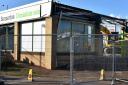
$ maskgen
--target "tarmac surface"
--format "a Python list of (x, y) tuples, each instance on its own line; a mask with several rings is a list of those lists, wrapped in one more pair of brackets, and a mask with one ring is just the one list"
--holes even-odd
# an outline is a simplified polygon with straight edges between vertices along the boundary
[[(33, 81), (28, 81), (27, 78), (29, 76), (25, 75), (27, 76), (11, 76), (7, 75), (9, 76), (6, 75), (2, 76), (0, 74), (0, 79), (4, 81), (5, 83), (5, 85), (71, 85), (70, 82), (70, 76), (66, 76), (66, 74), (69, 74), (64, 72), (66, 71), (59, 72), (61, 71), (54, 71), (56, 72), (51, 71), (54, 73), (47, 75), (49, 74), (45, 75), (39, 77), (33, 76)], [(99, 78), (99, 72), (83, 71), (81, 72), (77, 72), (73, 74), (75, 74), (74, 77), (74, 85), (111, 85), (112, 81), (111, 72), (106, 72), (105, 79), (104, 81), (100, 81)], [(116, 81), (114, 85), (128, 85), (128, 80), (123, 80), (124, 79), (128, 79), (127, 77), (128, 72), (116, 72), (117, 74)], [(122, 80), (118, 79), (118, 78), (122, 78)]]
[[(51, 80), (48, 80), (41, 77), (37, 77), (32, 80), (34, 81), (28, 81), (27, 78), (23, 77), (24, 78), (12, 77), (14, 76), (10, 76), (8, 77), (4, 77), (3, 79), (5, 83), (5, 85), (70, 85), (70, 81), (59, 81), (61, 80), (56, 81), (52, 80), (54, 81)], [(103, 81), (95, 80), (96, 81), (92, 81), (82, 82), (74, 81), (74, 85), (111, 85), (111, 80), (107, 80)], [(114, 85), (128, 85), (128, 82), (126, 81), (127, 82), (121, 81), (116, 81)]]

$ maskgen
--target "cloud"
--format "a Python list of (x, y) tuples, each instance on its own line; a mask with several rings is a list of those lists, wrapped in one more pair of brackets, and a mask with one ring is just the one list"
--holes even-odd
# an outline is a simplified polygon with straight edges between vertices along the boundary
[(108, 16), (119, 18), (123, 17), (119, 14), (120, 15), (116, 15), (112, 13)]
[(125, 19), (128, 19), (128, 16), (125, 16)]
[(111, 13), (111, 14), (108, 16), (115, 17), (115, 15)]
[(119, 15), (117, 16), (115, 17), (117, 18), (121, 18), (121, 16)]

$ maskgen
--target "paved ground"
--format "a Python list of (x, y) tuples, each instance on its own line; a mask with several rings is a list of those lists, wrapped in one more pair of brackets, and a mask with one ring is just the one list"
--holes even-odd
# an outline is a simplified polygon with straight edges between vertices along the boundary
[[(20, 78), (9, 76), (11, 77), (5, 77), (3, 78), (5, 82), (6, 85), (71, 85), (69, 84), (69, 80), (67, 81), (63, 81), (59, 80), (57, 81), (53, 80), (52, 82), (52, 80), (48, 80), (46, 79), (41, 77), (37, 77), (33, 79), (33, 82), (27, 80), (27, 78), (23, 77), (24, 78)], [(76, 80), (74, 85), (111, 85), (111, 80), (107, 80), (103, 81), (96, 80), (94, 81), (78, 82)], [(115, 85), (128, 85), (128, 83), (120, 81), (121, 82), (118, 81), (117, 80)]]
[[(70, 73), (69, 70), (50, 70), (43, 68), (32, 66), (28, 66), (24, 65), (26, 66), (17, 66), (13, 68), (8, 68), (8, 70), (6, 71), (0, 71), (0, 77), (1, 75), (0, 80), (1, 78), (5, 80), (5, 84), (10, 85), (70, 85), (69, 82), (70, 77)], [(73, 74), (75, 80), (75, 84), (73, 85), (111, 85), (111, 81), (110, 80), (108, 81), (99, 81), (100, 73), (100, 71), (88, 71), (84, 70), (86, 71), (74, 71)], [(116, 75), (118, 78), (127, 79), (128, 79), (128, 71), (116, 71)], [(32, 68), (33, 70), (33, 76), (34, 80), (35, 81), (31, 82), (27, 80), (28, 72), (29, 68)], [(112, 74), (112, 72), (110, 71), (105, 71), (105, 78), (111, 78)], [(114, 85), (128, 85), (128, 83), (125, 83), (121, 81), (120, 82), (116, 82), (116, 84)]]
[[(17, 83), (15, 82), (15, 83), (14, 82), (12, 84), (8, 84), (8, 85), (71, 85), (69, 83), (66, 83), (66, 82), (57, 82), (57, 81), (34, 81), (34, 82), (17, 82)], [(89, 81), (89, 82), (75, 83), (74, 85), (111, 85), (111, 81)], [(122, 83), (122, 82), (116, 82), (116, 84), (115, 85), (128, 85), (127, 83)], [(7, 83), (6, 84), (7, 84)]]

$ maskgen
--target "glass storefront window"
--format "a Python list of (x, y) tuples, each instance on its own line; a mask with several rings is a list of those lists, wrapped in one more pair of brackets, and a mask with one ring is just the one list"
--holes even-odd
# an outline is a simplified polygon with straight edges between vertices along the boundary
[(0, 49), (3, 50), (12, 50), (13, 52), (14, 46), (14, 26), (12, 25), (4, 25), (6, 26), (1, 26), (0, 29)]
[(21, 37), (21, 50), (24, 51), (32, 51), (32, 23), (25, 23), (21, 25), (22, 30), (21, 31), (22, 36)]
[[(45, 32), (45, 22), (43, 21), (37, 21), (39, 22), (34, 22), (33, 36), (33, 51), (36, 52), (45, 52), (45, 34), (44, 36)], [(36, 37), (36, 35), (37, 35), (37, 36)]]
[(92, 25), (89, 25), (87, 26), (88, 30), (88, 51), (93, 52), (95, 47), (95, 36), (93, 34), (92, 36), (94, 29)]
[(84, 24), (83, 23), (73, 22), (72, 23), (72, 32), (78, 34), (83, 34), (84, 32)]
[(84, 36), (79, 36), (79, 34), (84, 34), (84, 24), (82, 23), (76, 22), (72, 22), (72, 33), (77, 35), (78, 33), (78, 36), (75, 36), (74, 39), (74, 49), (75, 53), (85, 52), (84, 51)]
[(66, 20), (62, 20), (60, 24), (59, 25), (58, 34), (62, 34), (60, 33), (64, 34), (63, 33), (71, 32), (71, 22)]
[(38, 22), (33, 22), (25, 23), (21, 24), (21, 35), (22, 33), (21, 38), (21, 51), (37, 52), (45, 52), (45, 36), (42, 34), (45, 34), (45, 22), (43, 21), (36, 21)]
[(14, 26), (13, 25), (9, 27), (8, 30), (8, 47), (6, 47), (10, 50), (13, 50), (14, 48)]
[[(71, 21), (65, 20), (61, 20), (60, 26), (58, 30), (57, 45), (57, 52), (60, 52), (65, 53), (70, 52), (70, 45), (69, 47), (70, 43), (70, 36), (71, 32), (74, 34), (78, 34), (78, 36), (75, 36), (74, 39), (74, 49), (75, 47), (74, 51), (77, 53), (92, 52), (94, 51), (95, 47), (95, 40), (94, 36), (90, 35), (93, 34), (94, 34), (94, 26), (91, 24), (87, 23), (83, 23)], [(79, 36), (80, 33), (82, 36)], [(60, 36), (61, 34), (61, 38)]]
[(69, 38), (71, 30), (71, 22), (66, 20), (62, 20), (59, 26), (58, 32), (57, 35), (58, 33), (57, 38), (57, 51), (60, 52), (69, 52), (69, 46), (70, 48), (69, 43), (70, 38)]

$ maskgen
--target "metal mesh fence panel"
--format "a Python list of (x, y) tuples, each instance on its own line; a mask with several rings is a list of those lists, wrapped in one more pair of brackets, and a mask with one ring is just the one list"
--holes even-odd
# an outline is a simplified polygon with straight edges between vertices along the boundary
[(74, 35), (74, 41), (73, 45), (74, 51), (74, 59), (73, 57), (74, 65), (74, 79), (78, 82), (85, 82), (94, 80), (99, 80), (100, 76), (100, 72), (103, 68), (105, 71), (104, 75), (105, 79), (113, 79), (111, 78), (127, 79), (127, 75), (126, 75), (128, 68), (128, 56), (127, 51), (128, 45), (126, 43), (128, 42), (127, 40), (111, 39), (107, 38), (110, 36), (114, 36), (114, 37), (119, 36), (121, 35), (107, 35), (96, 34), (92, 35)]
[[(35, 80), (46, 81), (50, 81), (66, 83), (71, 84), (93, 81), (99, 81), (100, 76), (100, 72), (103, 68), (105, 72), (103, 77), (107, 80), (114, 78), (124, 79), (128, 79), (127, 75), (128, 73), (128, 44), (127, 38), (125, 39), (119, 39), (109, 38), (109, 36), (121, 36), (119, 35), (110, 35), (94, 34), (90, 34), (86, 35), (76, 34), (71, 36), (68, 34), (62, 37), (62, 38), (55, 34), (56, 35), (52, 35), (48, 34), (50, 35), (15, 35), (13, 36), (19, 38), (20, 42), (19, 45), (14, 44), (14, 47), (15, 47), (18, 46), (20, 51), (19, 54), (21, 57), (21, 61), (26, 64), (17, 63), (22, 67), (19, 67), (15, 68), (8, 66), (6, 67), (7, 63), (4, 65), (1, 64), (1, 68), (5, 69), (4, 70), (0, 72), (0, 76), (5, 76), (9, 75), (13, 76), (20, 75), (17, 77), (22, 78), (26, 78), (24, 77), (28, 75), (28, 72), (29, 68), (33, 68), (33, 76)], [(43, 68), (46, 64), (48, 62), (45, 62), (46, 57), (50, 56), (50, 54), (45, 54), (46, 51), (50, 52), (54, 55), (52, 59), (55, 63), (54, 62), (55, 68), (57, 70), (49, 70), (45, 68)], [(12, 49), (3, 49), (5, 48), (1, 49), (1, 62), (4, 60), (9, 60), (4, 58), (14, 56), (14, 48), (11, 50)], [(1, 38), (1, 42), (2, 42), (1, 45), (7, 45), (7, 43), (3, 42), (5, 38)], [(52, 39), (53, 41), (48, 46), (48, 44)], [(12, 43), (12, 41), (10, 45), (8, 41), (8, 48)], [(17, 74), (10, 73), (13, 72)]]

